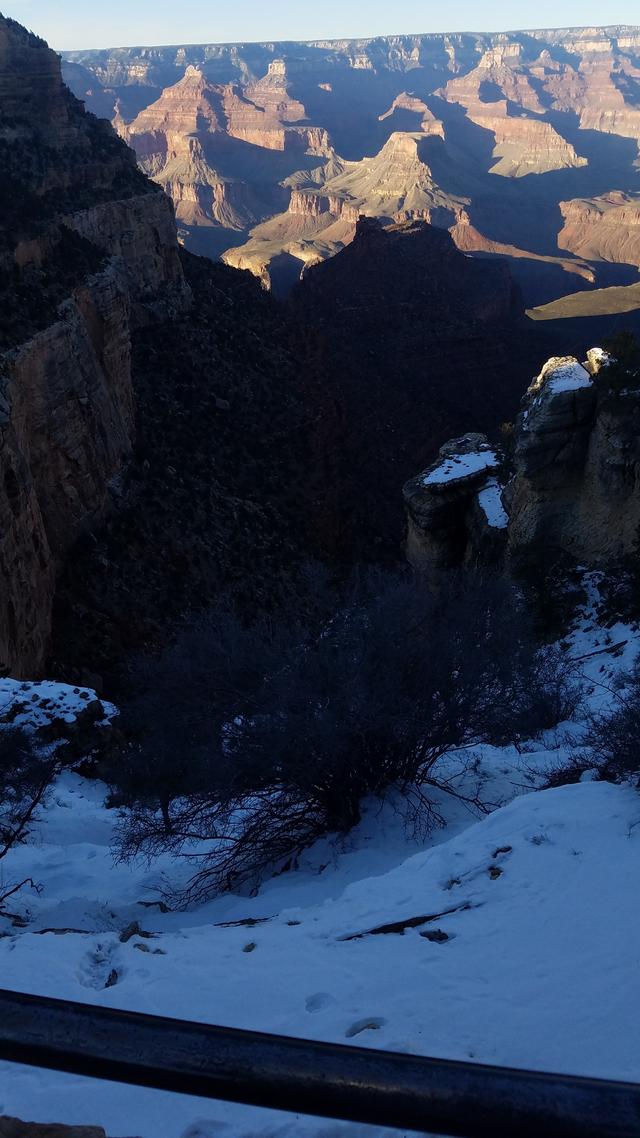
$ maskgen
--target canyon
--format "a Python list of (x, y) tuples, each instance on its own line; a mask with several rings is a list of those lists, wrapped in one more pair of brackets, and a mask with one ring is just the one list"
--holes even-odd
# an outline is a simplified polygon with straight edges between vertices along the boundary
[[(636, 1079), (633, 989), (639, 913), (626, 890), (636, 868), (638, 675), (623, 672), (637, 659), (640, 513), (640, 347), (626, 331), (600, 349), (587, 347), (589, 329), (547, 317), (545, 309), (610, 292), (638, 297), (636, 78), (640, 37), (635, 29), (156, 49), (76, 54), (63, 64), (41, 39), (0, 15), (0, 736), (0, 951), (5, 988), (71, 1001), (337, 1042), (376, 1043), (389, 1050), (598, 1078)], [(325, 1123), (260, 1118), (239, 1104), (185, 1107), (186, 1098), (79, 1080), (11, 1061), (0, 1102), (0, 1138), (103, 1138), (114, 1135), (318, 1135)], [(626, 766), (607, 772), (586, 732), (620, 703), (632, 712)], [(628, 951), (611, 954), (611, 928)]]
[(191, 249), (248, 270), (282, 296), (310, 266), (335, 254), (353, 240), (359, 215), (382, 218), (386, 224), (421, 218), (448, 230), (463, 250), (474, 257), (506, 256), (528, 307), (541, 306), (577, 291), (632, 284), (639, 263), (629, 223), (637, 194), (640, 136), (640, 29), (616, 26), (486, 34), (418, 35), (359, 40), (131, 48), (66, 53), (62, 66), (67, 83), (88, 109), (108, 118), (135, 151), (142, 169), (161, 185), (175, 204), (181, 242)]
[[(249, 617), (282, 605), (312, 603), (305, 574), (309, 560), (323, 561), (342, 573), (359, 560), (395, 562), (402, 557), (403, 511), (398, 489), (444, 433), (461, 430), (469, 413), (486, 429), (511, 409), (542, 352), (543, 335), (527, 326), (521, 298), (502, 257), (479, 262), (460, 251), (440, 220), (465, 222), (465, 198), (442, 194), (425, 161), (423, 132), (441, 143), (442, 124), (414, 99), (385, 102), (384, 122), (405, 111), (419, 117), (425, 131), (391, 131), (381, 170), (366, 171), (361, 192), (393, 205), (383, 217), (367, 219), (337, 201), (362, 178), (360, 164), (331, 158), (335, 193), (301, 187), (295, 201), (299, 223), (340, 213), (349, 238), (335, 256), (310, 267), (286, 304), (279, 304), (253, 276), (179, 247), (173, 202), (137, 165), (132, 151), (109, 124), (87, 112), (62, 82), (59, 58), (40, 40), (8, 19), (0, 20), (3, 86), (0, 104), (0, 145), (5, 171), (0, 242), (2, 269), (0, 548), (0, 665), (18, 678), (43, 672), (101, 688), (136, 653), (164, 641), (178, 622), (225, 598)], [(246, 132), (267, 132), (259, 150), (290, 170), (310, 148), (326, 149), (326, 137), (300, 126), (300, 107), (289, 90), (288, 73), (276, 66), (250, 90), (264, 118), (245, 115), (232, 84), (219, 93), (190, 62), (173, 103), (162, 98), (136, 114), (126, 132), (144, 146), (148, 171), (170, 179), (182, 161), (222, 165), (222, 157), (256, 149)], [(181, 181), (184, 195), (174, 209), (184, 219), (189, 186)], [(415, 183), (410, 197), (403, 197), (407, 171)]]

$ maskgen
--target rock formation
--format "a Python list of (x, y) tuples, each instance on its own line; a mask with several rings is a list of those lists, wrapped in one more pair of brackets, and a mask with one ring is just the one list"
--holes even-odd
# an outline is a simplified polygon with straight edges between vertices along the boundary
[[(113, 123), (122, 137), (135, 149), (141, 168), (163, 188), (173, 202), (186, 242), (204, 252), (220, 253), (229, 240), (229, 231), (243, 232), (275, 212), (287, 199), (280, 183), (303, 162), (321, 170), (333, 153), (326, 130), (298, 123), (306, 119), (304, 107), (290, 98), (284, 66), (275, 61), (264, 79), (244, 89), (236, 84), (214, 85), (198, 67), (188, 66), (184, 76), (127, 124), (119, 113)], [(253, 170), (249, 148), (257, 147), (268, 152)], [(205, 231), (213, 227), (227, 232), (224, 238)]]
[(502, 501), (502, 489), (496, 476), (500, 467), (499, 458), (484, 434), (469, 434), (444, 444), (440, 450), (438, 460), (422, 474), (406, 483), (403, 491), (408, 518), (407, 557), (431, 581), (436, 581), (441, 570), (462, 566), (474, 568), (498, 563), (504, 554), (507, 518)]
[(591, 199), (576, 199), (560, 203), (564, 224), (558, 236), (558, 246), (584, 258), (631, 264), (640, 268), (640, 194), (627, 194), (620, 191), (611, 192)]
[(627, 387), (610, 378), (615, 361), (599, 348), (590, 350), (583, 365), (574, 357), (551, 357), (528, 389), (515, 425), (514, 472), (505, 485), (499, 474), (502, 464), (484, 436), (468, 435), (443, 446), (438, 461), (404, 486), (404, 496), (409, 522), (407, 552), (411, 561), (435, 578), (444, 566), (502, 564), (516, 571), (552, 566), (555, 561), (605, 568), (637, 556), (640, 537), (640, 390), (632, 381)]
[(521, 177), (530, 174), (540, 175), (556, 170), (587, 165), (587, 159), (578, 155), (572, 145), (547, 121), (532, 116), (543, 116), (546, 109), (531, 78), (539, 78), (539, 61), (530, 62), (528, 67), (523, 46), (502, 36), (500, 42), (485, 53), (475, 69), (463, 76), (450, 80), (441, 93), (445, 99), (465, 107), (467, 116), (471, 122), (493, 133), (495, 140), (492, 157), (495, 161), (488, 172), (508, 177)]
[(520, 112), (512, 113), (506, 100), (505, 100), (481, 106), (472, 106), (467, 111), (468, 118), (480, 127), (493, 133), (495, 140), (492, 157), (495, 161), (488, 172), (506, 177), (522, 177), (528, 175), (542, 175), (552, 171), (587, 166), (587, 159), (578, 155), (572, 145), (557, 132), (551, 124), (525, 115)]
[[(144, 167), (173, 198), (186, 247), (252, 270), (266, 285), (287, 276), (292, 282), (306, 267), (338, 252), (353, 238), (355, 215), (429, 218), (437, 224), (457, 228), (462, 208), (479, 237), (464, 250), (475, 256), (502, 245), (530, 307), (556, 300), (574, 289), (573, 273), (581, 277), (585, 287), (629, 284), (623, 270), (615, 272), (609, 250), (626, 242), (628, 216), (623, 211), (609, 219), (622, 234), (602, 247), (597, 243), (585, 266), (585, 251), (552, 262), (561, 226), (558, 203), (612, 193), (635, 194), (640, 126), (638, 28), (612, 27), (518, 33), (402, 36), (328, 42), (218, 45), (71, 53), (64, 65), (76, 93), (102, 114), (111, 100), (110, 115), (125, 138), (129, 134)], [(174, 102), (177, 110), (188, 92), (200, 84), (208, 91), (209, 109), (163, 121), (162, 107)], [(419, 162), (429, 170), (401, 175), (399, 152), (416, 138)]]
[(0, 233), (0, 268), (3, 284), (3, 333), (0, 348), (0, 574), (4, 583), (0, 603), (0, 666), (21, 675), (39, 669), (48, 646), (55, 581), (68, 550), (81, 531), (108, 509), (112, 485), (130, 454), (133, 437), (133, 399), (130, 362), (132, 330), (155, 309), (174, 310), (187, 300), (169, 203), (138, 174), (131, 154), (119, 143), (107, 125), (89, 117), (61, 83), (59, 57), (13, 22), (0, 18), (0, 156), (6, 177)]
[(465, 428), (471, 404), (476, 410), (473, 420), (484, 430), (517, 406), (517, 384), (511, 362), (516, 358), (522, 385), (539, 350), (522, 322), (520, 302), (505, 262), (473, 260), (457, 250), (448, 232), (418, 221), (384, 224), (364, 217), (357, 225), (355, 240), (336, 256), (308, 269), (290, 301), (299, 318), (316, 326), (319, 340), (317, 385), (323, 399), (335, 408), (331, 439), (325, 440), (318, 462), (331, 464), (333, 500), (324, 503), (340, 537), (341, 553), (355, 550), (361, 557), (392, 556), (402, 541), (403, 519), (396, 488), (427, 460), (440, 439)]
[(594, 348), (583, 367), (574, 359), (549, 361), (530, 390), (518, 423), (515, 456), (516, 476), (507, 491), (510, 557), (516, 562), (534, 560), (543, 546), (547, 555), (562, 554), (579, 563), (602, 566), (636, 553), (640, 528), (640, 496), (637, 492), (640, 452), (638, 433), (640, 401), (637, 389), (611, 392), (606, 385), (607, 355)]
[(468, 202), (444, 191), (436, 183), (429, 165), (429, 133), (440, 135), (440, 131), (410, 133), (394, 132), (377, 156), (354, 163), (343, 163), (342, 168), (319, 187), (304, 185), (292, 189), (288, 212), (254, 228), (245, 246), (226, 252), (224, 259), (236, 267), (249, 268), (269, 284), (271, 262), (285, 252), (298, 259), (301, 269), (338, 252), (353, 240), (358, 219), (362, 215), (386, 219), (390, 221), (423, 220), (443, 228), (451, 224)]
[(449, 80), (442, 94), (450, 101), (459, 103), (468, 108), (494, 103), (497, 94), (510, 103), (534, 113), (544, 113), (544, 106), (541, 102), (538, 93), (527, 72), (525, 51), (522, 44), (503, 34), (496, 37), (496, 43), (485, 51), (473, 70)]
[(439, 136), (444, 140), (445, 134), (443, 122), (435, 117), (426, 103), (414, 95), (402, 91), (393, 101), (390, 108), (383, 114), (378, 116), (380, 123), (393, 118), (393, 124), (396, 131), (400, 129), (398, 123), (401, 113), (405, 111), (405, 116), (414, 120), (410, 127), (414, 130), (418, 130), (423, 134)]

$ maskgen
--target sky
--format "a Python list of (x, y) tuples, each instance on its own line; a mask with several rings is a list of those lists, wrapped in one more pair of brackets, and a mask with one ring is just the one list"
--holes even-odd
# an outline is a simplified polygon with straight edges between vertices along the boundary
[(0, 0), (0, 12), (21, 22), (46, 39), (57, 50), (107, 47), (235, 41), (359, 37), (390, 34), (453, 31), (490, 31), (600, 24), (640, 23), (639, 0), (619, 0), (604, 6), (601, 0), (510, 0), (457, 0), (449, 4), (411, 0), (324, 0), (318, 5), (291, 0), (191, 0), (183, 7), (174, 0), (31, 0)]

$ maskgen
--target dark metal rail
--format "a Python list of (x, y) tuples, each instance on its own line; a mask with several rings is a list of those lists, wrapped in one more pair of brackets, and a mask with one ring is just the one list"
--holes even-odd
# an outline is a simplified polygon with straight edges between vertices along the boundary
[(0, 990), (0, 1059), (168, 1091), (362, 1123), (464, 1138), (640, 1138), (640, 1085), (538, 1073), (315, 1042), (101, 1008)]

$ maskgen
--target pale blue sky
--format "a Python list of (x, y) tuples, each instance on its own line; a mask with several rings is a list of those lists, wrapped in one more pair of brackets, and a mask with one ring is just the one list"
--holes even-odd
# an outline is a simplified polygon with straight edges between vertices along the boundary
[(483, 5), (473, 0), (454, 0), (448, 3), (407, 0), (325, 0), (309, 4), (302, 0), (189, 0), (185, 5), (173, 0), (0, 0), (0, 11), (15, 18), (48, 40), (57, 49), (256, 40), (370, 36), (398, 33), (474, 30), (481, 31), (640, 22), (639, 0), (616, 0), (608, 5), (599, 0), (488, 0)]

